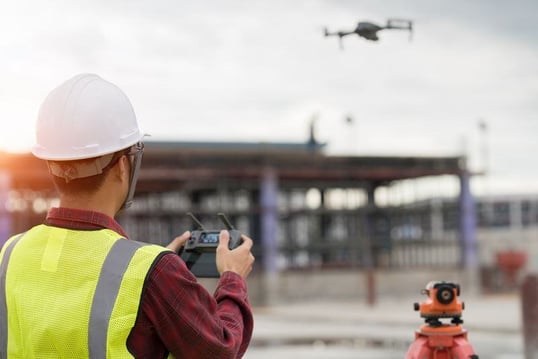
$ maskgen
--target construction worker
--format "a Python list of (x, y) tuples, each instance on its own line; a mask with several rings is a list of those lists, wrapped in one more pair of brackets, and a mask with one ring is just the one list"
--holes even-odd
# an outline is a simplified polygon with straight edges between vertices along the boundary
[(251, 339), (253, 320), (245, 280), (252, 268), (254, 258), (251, 252), (252, 240), (243, 235), (243, 244), (233, 250), (228, 249), (229, 233), (222, 230), (216, 257), (218, 271), (221, 275), (213, 295), (200, 285), (177, 253), (191, 235), (188, 231), (173, 240), (166, 248), (130, 240), (114, 216), (132, 202), (143, 149), (143, 137), (129, 99), (118, 87), (94, 74), (80, 74), (59, 85), (46, 98), (39, 111), (33, 155), (46, 161), (59, 195), (59, 206), (49, 209), (45, 222), (9, 239), (0, 251), (0, 358), (164, 358), (168, 355), (178, 358), (239, 358), (243, 356)]

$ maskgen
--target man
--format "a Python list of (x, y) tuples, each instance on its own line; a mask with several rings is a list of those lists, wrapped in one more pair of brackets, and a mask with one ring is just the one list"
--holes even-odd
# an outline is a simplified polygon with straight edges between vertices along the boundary
[(251, 339), (253, 321), (245, 280), (252, 268), (254, 258), (251, 252), (252, 240), (245, 235), (241, 245), (233, 250), (228, 249), (229, 233), (222, 230), (216, 257), (218, 271), (221, 275), (213, 297), (200, 285), (177, 253), (190, 236), (189, 231), (174, 239), (167, 248), (129, 240), (126, 233), (113, 217), (121, 210), (129, 206), (132, 200), (143, 150), (142, 136), (129, 99), (118, 87), (94, 74), (80, 74), (64, 82), (49, 94), (40, 108), (33, 154), (46, 161), (60, 197), (60, 206), (49, 210), (45, 222), (9, 239), (0, 251), (0, 358), (163, 358), (170, 354), (177, 358), (239, 358), (243, 356)]

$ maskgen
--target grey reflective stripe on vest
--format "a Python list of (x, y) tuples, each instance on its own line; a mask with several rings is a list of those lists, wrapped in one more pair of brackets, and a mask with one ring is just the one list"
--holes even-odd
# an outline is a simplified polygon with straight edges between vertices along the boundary
[(115, 242), (109, 252), (103, 264), (94, 295), (92, 303), (89, 321), (89, 336), (88, 340), (89, 350), (89, 357), (103, 359), (107, 357), (107, 336), (109, 323), (113, 308), (117, 298), (124, 274), (128, 266), (136, 251), (141, 247), (147, 244), (130, 240), (120, 239)]
[(6, 247), (2, 261), (0, 265), (0, 358), (7, 358), (7, 334), (8, 322), (7, 313), (6, 290), (6, 277), (7, 269), (10, 257), (14, 247), (22, 237), (25, 234), (23, 233), (17, 237)]

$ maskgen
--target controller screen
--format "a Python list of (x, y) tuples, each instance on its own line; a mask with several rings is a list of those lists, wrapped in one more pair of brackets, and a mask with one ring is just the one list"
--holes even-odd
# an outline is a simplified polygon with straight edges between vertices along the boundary
[(219, 240), (219, 233), (215, 232), (205, 232), (201, 234), (199, 241), (199, 243), (204, 244), (218, 244)]

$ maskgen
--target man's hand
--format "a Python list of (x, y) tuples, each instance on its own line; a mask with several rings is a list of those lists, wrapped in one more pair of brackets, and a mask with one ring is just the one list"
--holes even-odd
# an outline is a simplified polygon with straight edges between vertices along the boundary
[(186, 231), (181, 235), (177, 237), (168, 245), (165, 247), (172, 250), (176, 253), (178, 253), (180, 248), (183, 247), (190, 237), (191, 235), (190, 231)]
[(255, 259), (251, 252), (251, 249), (253, 244), (252, 239), (242, 234), (243, 243), (239, 246), (232, 250), (229, 249), (229, 232), (226, 230), (221, 230), (219, 237), (219, 244), (216, 253), (216, 258), (217, 270), (221, 275), (227, 271), (231, 271), (240, 275), (244, 278), (246, 278), (252, 269), (253, 264)]

